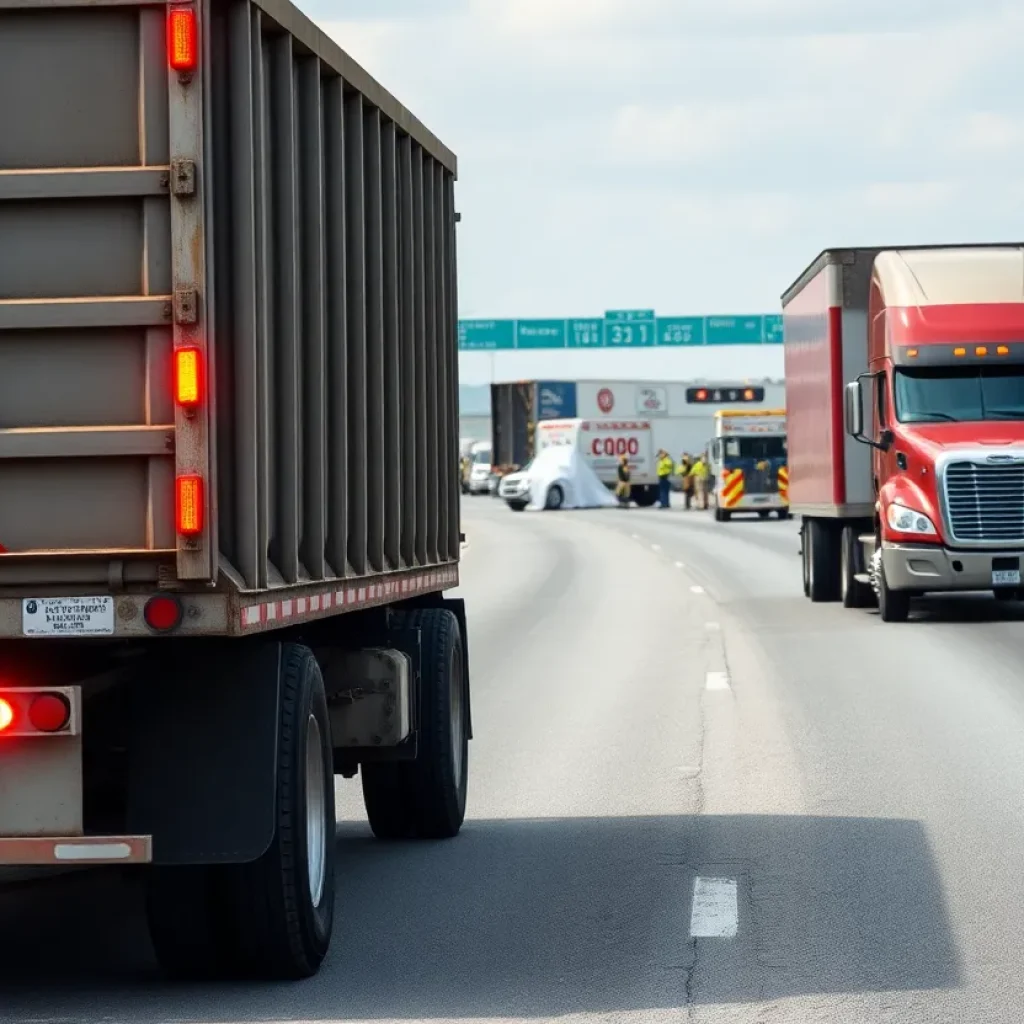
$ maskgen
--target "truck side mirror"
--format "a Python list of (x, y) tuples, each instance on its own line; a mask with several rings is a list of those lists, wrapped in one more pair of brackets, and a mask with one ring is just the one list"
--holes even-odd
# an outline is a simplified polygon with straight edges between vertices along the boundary
[(844, 419), (846, 432), (857, 440), (864, 440), (863, 433), (864, 420), (861, 387), (859, 379), (847, 384), (845, 388), (844, 399)]

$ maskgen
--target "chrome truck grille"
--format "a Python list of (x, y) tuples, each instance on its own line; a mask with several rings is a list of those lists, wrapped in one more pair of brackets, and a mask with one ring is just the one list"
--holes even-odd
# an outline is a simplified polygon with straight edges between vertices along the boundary
[(947, 521), (952, 541), (972, 543), (1001, 543), (1024, 542), (1024, 463), (987, 464), (968, 461), (952, 461), (945, 467), (944, 488)]

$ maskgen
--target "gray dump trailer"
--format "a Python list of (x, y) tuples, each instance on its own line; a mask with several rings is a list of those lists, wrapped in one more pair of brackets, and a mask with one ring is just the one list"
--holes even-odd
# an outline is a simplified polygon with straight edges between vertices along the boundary
[(315, 973), (331, 940), (334, 899), (334, 776), (360, 777), (370, 825), (380, 839), (452, 837), (465, 813), (470, 714), (467, 631), (463, 603), (443, 594), (458, 583), (459, 541), (454, 155), (287, 0), (201, 0), (171, 5), (120, 0), (4, 0), (0, 7), (0, 776), (0, 865), (146, 864), (150, 929), (158, 959), (172, 974), (298, 978)]

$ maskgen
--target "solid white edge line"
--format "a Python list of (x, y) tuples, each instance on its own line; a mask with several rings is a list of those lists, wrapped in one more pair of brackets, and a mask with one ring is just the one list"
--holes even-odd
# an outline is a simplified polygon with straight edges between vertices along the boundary
[(690, 928), (691, 938), (731, 938), (736, 936), (738, 929), (737, 881), (730, 879), (697, 877), (694, 881)]
[(728, 673), (723, 671), (708, 671), (706, 674), (706, 690), (730, 690), (730, 683)]

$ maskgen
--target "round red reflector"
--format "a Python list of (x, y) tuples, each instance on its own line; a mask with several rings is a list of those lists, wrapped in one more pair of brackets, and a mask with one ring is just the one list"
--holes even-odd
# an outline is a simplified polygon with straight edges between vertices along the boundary
[(180, 623), (183, 615), (182, 608), (177, 599), (169, 596), (158, 596), (150, 599), (146, 604), (144, 610), (144, 617), (147, 624), (153, 630), (162, 632), (175, 629)]
[(38, 695), (31, 703), (28, 714), (29, 720), (34, 728), (42, 732), (57, 732), (66, 726), (70, 717), (70, 706), (67, 700), (63, 695), (51, 693), (44, 693)]
[(4, 731), (12, 725), (15, 716), (13, 707), (7, 699), (0, 698), (0, 732)]

